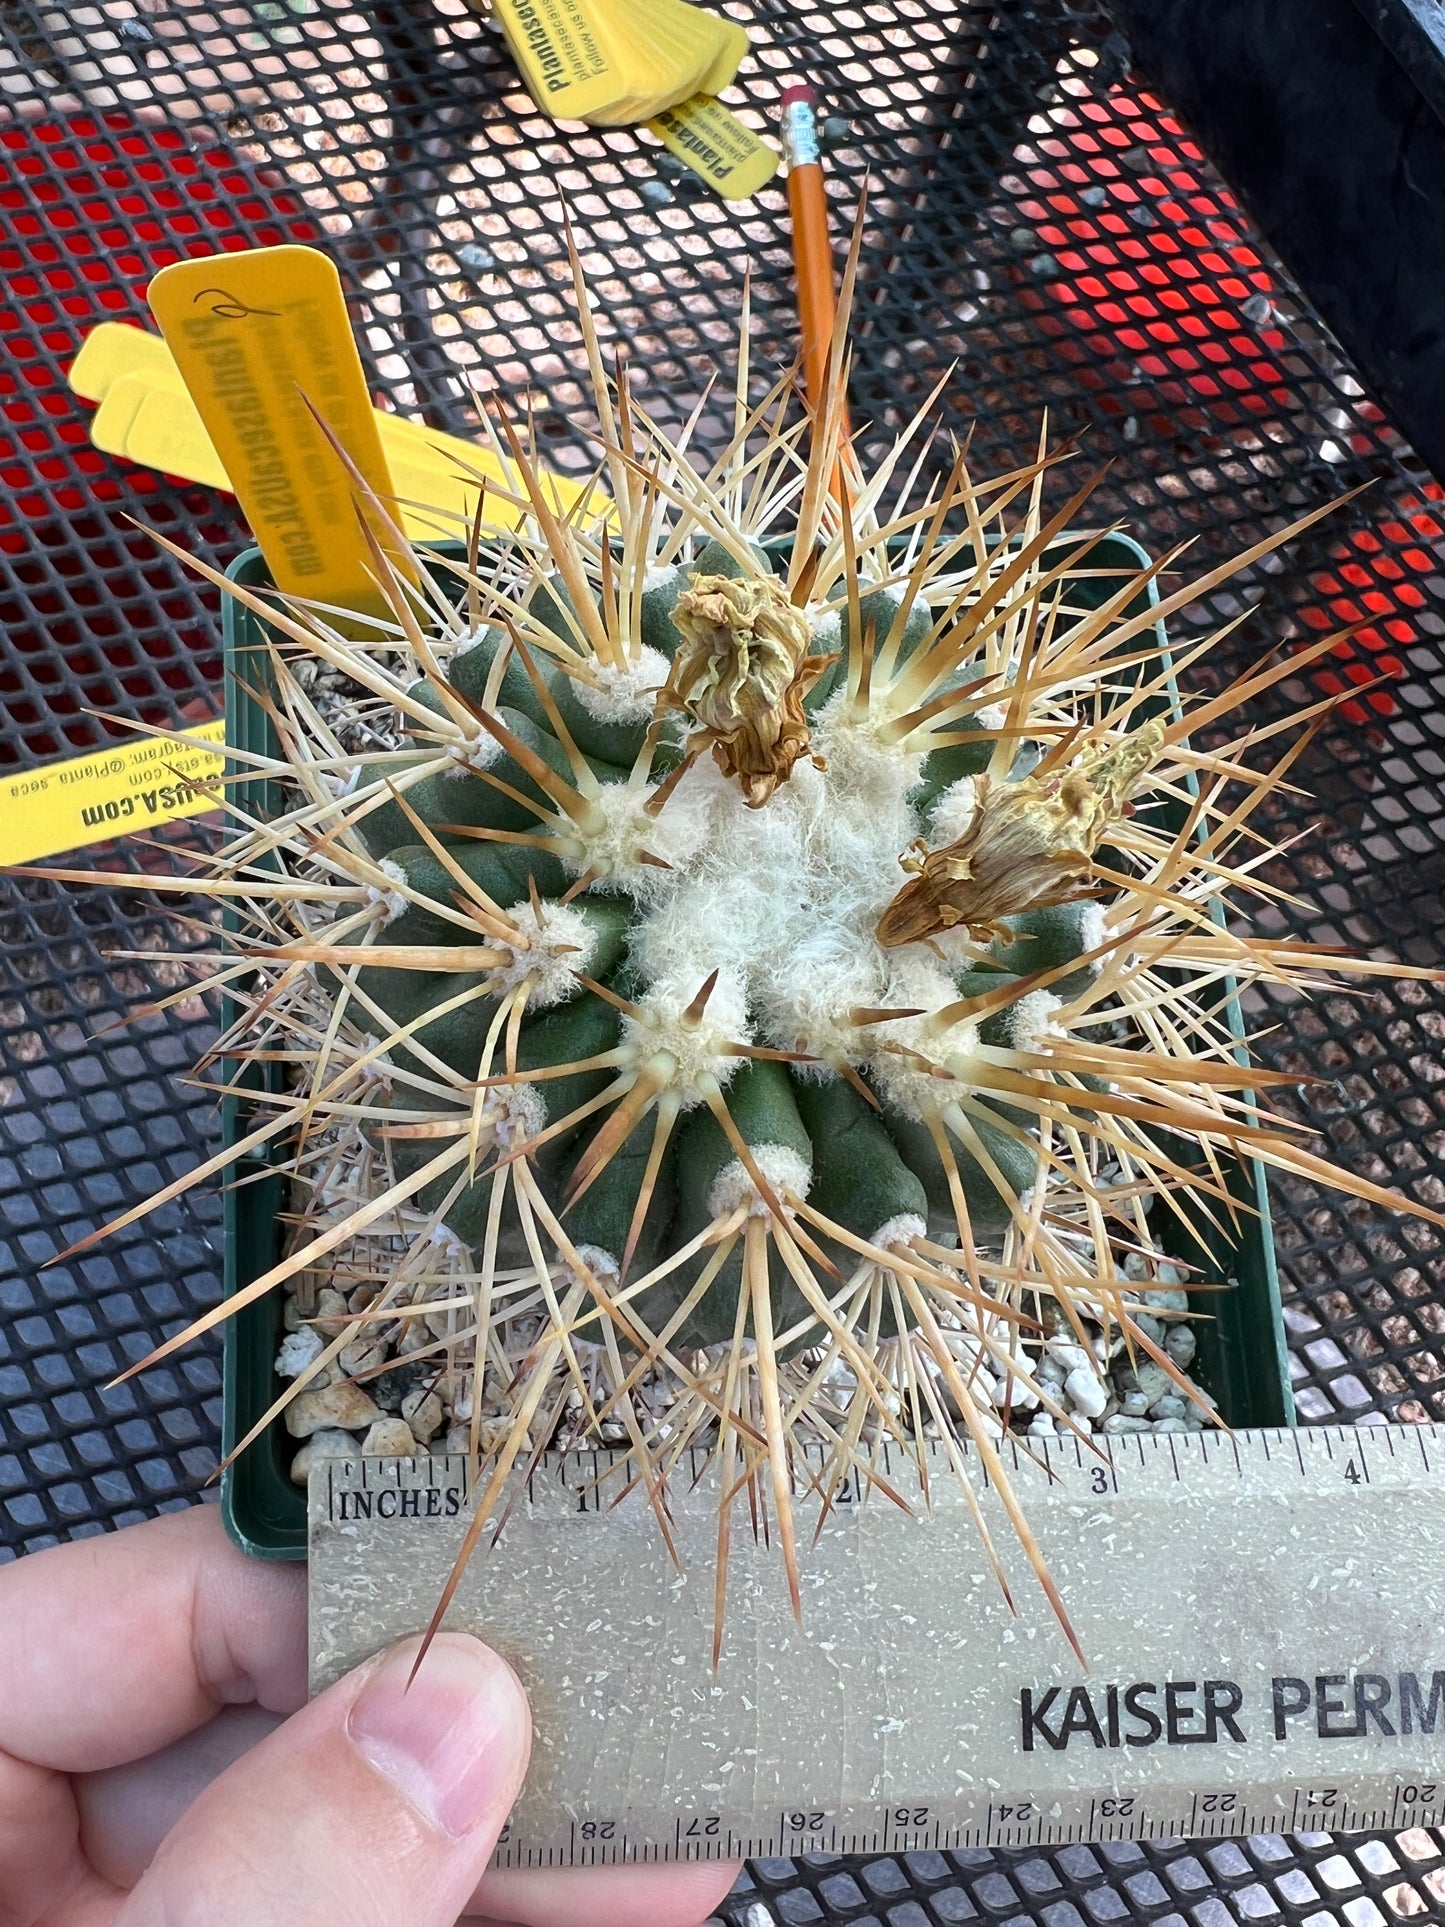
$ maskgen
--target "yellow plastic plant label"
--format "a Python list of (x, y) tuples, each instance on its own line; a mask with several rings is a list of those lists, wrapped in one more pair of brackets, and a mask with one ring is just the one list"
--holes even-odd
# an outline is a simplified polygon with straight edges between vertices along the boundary
[[(596, 108), (586, 116), (593, 125), (627, 125), (643, 121), (704, 91), (714, 91), (731, 79), (749, 43), (745, 31), (709, 12), (679, 0), (589, 0), (594, 9), (603, 9), (624, 63), (624, 77), (633, 91), (604, 110)], [(712, 86), (714, 74), (725, 76)]]
[(178, 377), (173, 386), (144, 375), (121, 375), (111, 382), (91, 422), (91, 439), (97, 448), (195, 482), (229, 491), (230, 480), (195, 408)]
[[(98, 448), (170, 474), (228, 491), (231, 482), (191, 400), (179, 383), (153, 385), (142, 375), (119, 375), (110, 383), (91, 423), (91, 439)], [(386, 504), (407, 537), (419, 541), (459, 535), (475, 514), (479, 485), (442, 456), (426, 450), (424, 445), (404, 441), (388, 449), (388, 465), (397, 500)], [(493, 472), (500, 466), (487, 451), (476, 450), (474, 466)], [(488, 526), (508, 526), (517, 519), (498, 506), (488, 520)]]
[(595, 111), (605, 111), (620, 99), (639, 90), (635, 76), (622, 72), (625, 63), (612, 40), (607, 20), (589, 0), (494, 0), (493, 11), (536, 103), (553, 117), (583, 119)]
[(730, 82), (750, 44), (745, 30), (704, 8), (677, 0), (491, 0), (489, 10), (501, 27), (528, 88), (541, 109), (555, 118), (583, 120), (598, 126), (636, 125), (702, 91), (715, 92)]
[(699, 92), (705, 95), (714, 95), (733, 82), (742, 61), (750, 50), (749, 36), (743, 28), (732, 22), (724, 22), (725, 36), (708, 72), (702, 77)]
[[(315, 409), (380, 498), (392, 494), (391, 480), (335, 266), (315, 248), (288, 245), (184, 261), (162, 270), (149, 285), (148, 299), (179, 370), (278, 586), (289, 593), (376, 614), (385, 607), (358, 522), (351, 477), (311, 411)], [(372, 525), (384, 549), (390, 546), (383, 527)]]
[[(104, 322), (90, 330), (67, 377), (74, 392), (99, 405), (91, 421), (91, 441), (101, 450), (233, 493), (232, 485), (164, 340), (128, 323)], [(484, 507), (484, 527), (507, 530), (516, 524), (520, 511), (502, 501), (500, 491), (519, 496), (522, 488), (490, 447), (439, 431), (378, 408), (373, 413), (399, 505), (396, 512), (401, 527), (414, 541), (461, 534), (475, 515), (481, 475), (492, 492)], [(558, 512), (568, 513), (586, 490), (582, 483), (543, 468), (539, 475)], [(597, 497), (590, 506), (599, 512), (604, 504)]]
[(186, 732), (186, 741), (147, 736), (0, 778), (0, 865), (22, 864), (217, 808), (217, 797), (206, 788), (223, 775), (225, 726), (219, 718)]
[(758, 138), (717, 99), (700, 94), (672, 109), (668, 109), (647, 123), (667, 148), (727, 200), (743, 200), (756, 193), (777, 172), (780, 158), (774, 149)]
[(172, 354), (163, 339), (129, 322), (100, 322), (88, 332), (70, 367), (67, 378), (72, 391), (88, 401), (101, 402), (115, 381), (127, 375), (143, 376), (158, 385), (168, 380), (177, 389), (184, 388)]

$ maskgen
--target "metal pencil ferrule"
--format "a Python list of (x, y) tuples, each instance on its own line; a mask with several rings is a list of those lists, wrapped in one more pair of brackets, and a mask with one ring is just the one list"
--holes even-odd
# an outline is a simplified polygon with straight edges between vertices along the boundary
[(816, 112), (812, 103), (805, 99), (794, 99), (786, 102), (781, 128), (784, 155), (788, 170), (804, 165), (820, 163), (820, 147)]

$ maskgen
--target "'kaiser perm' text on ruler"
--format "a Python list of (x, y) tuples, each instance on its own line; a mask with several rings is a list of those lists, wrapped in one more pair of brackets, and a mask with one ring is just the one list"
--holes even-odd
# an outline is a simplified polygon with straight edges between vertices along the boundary
[[(1445, 1438), (1432, 1427), (1129, 1436), (1096, 1459), (1070, 1441), (1042, 1442), (1046, 1468), (1018, 1450), (1014, 1478), (1090, 1661), (1083, 1670), (1024, 1571), (1012, 1571), (1020, 1612), (1011, 1615), (981, 1557), (965, 1505), (940, 1454), (926, 1519), (847, 1488), (803, 1566), (803, 1626), (794, 1623), (776, 1563), (734, 1532), (723, 1661), (710, 1667), (717, 1490), (681, 1465), (669, 1495), (683, 1573), (671, 1567), (642, 1494), (609, 1506), (605, 1454), (548, 1458), (516, 1492), (501, 1540), (478, 1550), (448, 1621), (478, 1631), (518, 1667), (533, 1701), (536, 1731), (531, 1772), (498, 1858), (513, 1866), (701, 1856), (891, 1852), (940, 1847), (1432, 1824), (1445, 1816), (1445, 1632), (1437, 1609), (1445, 1560)], [(311, 1474), (312, 1683), (318, 1688), (385, 1643), (427, 1624), (460, 1542), (470, 1507), (461, 1459), (324, 1461)], [(969, 1460), (986, 1511), (997, 1502)]]

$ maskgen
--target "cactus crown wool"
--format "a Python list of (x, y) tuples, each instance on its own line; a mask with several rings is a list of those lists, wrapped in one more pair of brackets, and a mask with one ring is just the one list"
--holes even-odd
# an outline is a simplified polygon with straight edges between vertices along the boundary
[[(1207, 751), (1189, 739), (1301, 664), (1271, 662), (1191, 711), (1175, 705), (1157, 620), (1229, 573), (1149, 603), (1150, 570), (1076, 600), (1087, 486), (1045, 513), (1050, 459), (980, 481), (963, 460), (926, 480), (927, 411), (864, 473), (825, 407), (805, 448), (784, 381), (755, 402), (744, 361), (729, 445), (700, 461), (607, 382), (587, 324), (610, 500), (564, 518), (514, 428), (494, 430), (512, 486), (487, 488), (485, 510), (512, 532), (403, 574), (373, 547), (392, 621), (342, 631), (327, 612), (224, 584), (265, 618), (275, 641), (253, 677), (274, 725), (276, 752), (245, 759), (282, 799), (266, 821), (234, 804), (235, 837), (183, 884), (229, 902), (242, 924), (214, 974), (241, 1004), (224, 1049), (274, 1073), (246, 1148), (269, 1145), (295, 1180), (297, 1222), (287, 1254), (245, 1296), (368, 1252), (375, 1291), (295, 1381), (298, 1391), (363, 1330), (447, 1310), (444, 1334), (415, 1352), (467, 1393), (481, 1532), (518, 1457), (616, 1423), (666, 1537), (665, 1481), (691, 1445), (708, 1444), (722, 1461), (718, 1599), (738, 1495), (771, 1518), (797, 1602), (789, 1448), (802, 1437), (826, 1446), (825, 1501), (850, 1474), (877, 1481), (880, 1440), (919, 1456), (924, 1433), (972, 1439), (1061, 1615), (997, 1453), (1014, 1398), (1067, 1418), (1024, 1346), (1027, 1333), (1100, 1327), (1192, 1391), (1138, 1315), (1157, 1247), (1150, 1214), (1236, 1212), (1223, 1159), (1249, 1154), (1400, 1208), (1406, 1201), (1325, 1165), (1257, 1102), (1277, 1076), (1243, 1068), (1220, 986), (1266, 980), (1308, 991), (1332, 971), (1389, 968), (1243, 935), (1216, 914), (1225, 892), (1248, 893), (1254, 814), (1295, 753), (1257, 767), (1279, 724), (1245, 725)], [(662, 1423), (639, 1394), (658, 1371), (679, 1389)], [(344, 715), (316, 697), (317, 665), (345, 690)]]

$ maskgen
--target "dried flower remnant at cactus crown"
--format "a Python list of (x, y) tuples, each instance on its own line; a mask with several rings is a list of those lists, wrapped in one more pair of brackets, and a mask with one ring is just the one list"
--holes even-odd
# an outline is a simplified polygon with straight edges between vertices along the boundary
[[(1044, 510), (1061, 465), (1045, 456), (997, 478), (928, 471), (929, 406), (866, 473), (828, 410), (805, 443), (784, 378), (759, 397), (743, 362), (729, 443), (704, 456), (653, 424), (626, 384), (610, 389), (579, 281), (611, 506), (558, 517), (521, 433), (500, 417), (493, 433), (514, 533), (421, 559), (417, 580), (372, 557), (393, 617), (369, 642), (338, 634), (322, 611), (225, 582), (274, 637), (259, 689), (277, 747), (236, 758), (282, 802), (269, 818), (237, 795), (227, 850), (158, 886), (213, 895), (239, 927), (210, 967), (240, 1008), (220, 1050), (262, 1070), (246, 1137), (119, 1223), (254, 1154), (270, 1154), (298, 1200), (284, 1257), (191, 1332), (305, 1273), (352, 1289), (351, 1311), (272, 1408), (388, 1341), (427, 1371), (465, 1428), (478, 1502), (464, 1554), (503, 1513), (507, 1476), (547, 1446), (615, 1440), (670, 1546), (666, 1488), (704, 1447), (718, 1464), (717, 1637), (736, 1509), (778, 1547), (797, 1604), (793, 1444), (822, 1445), (824, 1513), (847, 1478), (914, 1504), (937, 1439), (974, 1507), (983, 1559), (1007, 1583), (958, 1448), (970, 1440), (1056, 1613), (1065, 1614), (1010, 1483), (999, 1443), (1024, 1408), (1089, 1434), (1038, 1366), (1041, 1335), (1099, 1332), (1197, 1397), (1143, 1312), (1170, 1219), (1237, 1220), (1225, 1161), (1246, 1154), (1393, 1209), (1440, 1215), (1322, 1160), (1262, 1102), (1296, 1075), (1243, 1067), (1219, 992), (1226, 978), (1309, 993), (1342, 972), (1409, 973), (1240, 930), (1260, 853), (1256, 813), (1299, 753), (1290, 722), (1227, 719), (1338, 639), (1254, 670), (1176, 714), (1156, 623), (1227, 579), (1226, 565), (1146, 606), (1151, 570), (1070, 591), (1093, 541), (1075, 535), (1089, 489)], [(317, 696), (319, 668), (354, 691), (337, 712)], [(1238, 558), (1244, 566), (1307, 526), (1322, 509)]]
[(1127, 810), (1129, 793), (1160, 753), (1165, 739), (1161, 722), (1145, 723), (1133, 740), (1096, 752), (1045, 782), (1032, 775), (999, 786), (980, 776), (972, 820), (962, 836), (938, 851), (918, 842), (903, 862), (914, 875), (879, 919), (878, 941), (889, 947), (922, 941), (962, 924), (974, 935), (1008, 940), (1007, 917), (1072, 901), (1090, 878), (1090, 860), (1103, 834)]
[(762, 807), (809, 747), (810, 731), (803, 705), (809, 691), (833, 659), (809, 655), (812, 635), (806, 619), (772, 576), (738, 580), (727, 576), (693, 574), (691, 588), (678, 596), (671, 617), (681, 637), (667, 693), (711, 742), (713, 756), (724, 775), (739, 778), (750, 808)]

